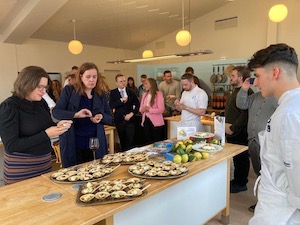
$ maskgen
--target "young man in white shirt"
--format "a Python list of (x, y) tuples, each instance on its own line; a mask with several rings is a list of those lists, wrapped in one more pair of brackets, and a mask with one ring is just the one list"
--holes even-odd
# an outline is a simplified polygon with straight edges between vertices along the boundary
[(197, 86), (194, 82), (193, 74), (185, 73), (181, 78), (181, 84), (184, 91), (183, 92), (180, 100), (176, 99), (174, 103), (178, 111), (181, 111), (181, 121), (180, 126), (185, 127), (196, 127), (196, 131), (204, 131), (204, 128), (199, 118), (206, 113), (208, 102), (208, 97), (205, 91)]
[(254, 216), (249, 222), (250, 225), (262, 224), (267, 225), (279, 224), (284, 225), (293, 225), (300, 224), (300, 181), (299, 177), (300, 171), (300, 152), (299, 148), (300, 144), (300, 109), (299, 105), (300, 99), (300, 85), (297, 78), (298, 60), (295, 49), (285, 44), (274, 44), (255, 53), (249, 62), (248, 67), (254, 70), (255, 79), (254, 86), (258, 87), (264, 97), (273, 96), (278, 100), (278, 106), (274, 113), (269, 120), (265, 130), (259, 133), (259, 137), (261, 149), (260, 153), (261, 163), (261, 177), (258, 187), (258, 202), (256, 206)]

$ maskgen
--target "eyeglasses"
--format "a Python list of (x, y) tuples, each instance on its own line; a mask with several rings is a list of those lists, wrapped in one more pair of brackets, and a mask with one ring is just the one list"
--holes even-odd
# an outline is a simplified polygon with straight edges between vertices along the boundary
[(37, 88), (39, 91), (43, 91), (45, 88), (45, 91), (47, 91), (49, 87), (48, 85), (46, 86), (42, 85), (38, 85)]

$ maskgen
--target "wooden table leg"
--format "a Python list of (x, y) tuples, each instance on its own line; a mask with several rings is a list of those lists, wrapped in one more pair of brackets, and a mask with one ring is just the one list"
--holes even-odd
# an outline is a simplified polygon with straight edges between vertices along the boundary
[(114, 152), (114, 130), (112, 129), (110, 130), (106, 130), (105, 133), (108, 137), (109, 149), (108, 149), (110, 154), (113, 154)]
[(113, 225), (114, 224), (113, 220), (113, 216), (111, 216), (107, 218), (106, 219), (96, 223), (93, 225)]

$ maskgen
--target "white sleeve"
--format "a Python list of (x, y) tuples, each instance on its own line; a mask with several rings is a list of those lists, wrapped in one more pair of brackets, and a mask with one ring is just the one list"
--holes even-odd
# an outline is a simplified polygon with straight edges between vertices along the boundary
[(198, 104), (197, 108), (206, 109), (207, 109), (208, 101), (208, 96), (206, 92), (202, 89), (200, 89), (199, 93), (197, 95), (198, 100)]
[(49, 93), (45, 93), (43, 96), (43, 98), (47, 103), (49, 108), (52, 109), (54, 106), (55, 108), (56, 103), (52, 100), (48, 94)]
[(282, 136), (279, 144), (282, 156), (283, 166), (284, 167), (288, 183), (288, 199), (293, 207), (300, 209), (300, 181), (299, 177), (300, 169), (300, 153), (299, 149), (300, 143), (300, 136), (298, 135), (300, 130), (300, 119), (298, 115), (292, 113), (284, 116), (282, 120), (282, 128), (284, 129), (281, 135)]

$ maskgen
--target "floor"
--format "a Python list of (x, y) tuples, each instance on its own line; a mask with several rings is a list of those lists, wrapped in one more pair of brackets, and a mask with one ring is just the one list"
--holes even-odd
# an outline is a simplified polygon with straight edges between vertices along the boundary
[[(244, 225), (248, 224), (249, 219), (253, 216), (252, 212), (248, 211), (248, 207), (256, 203), (256, 199), (253, 195), (253, 188), (256, 177), (254, 173), (252, 168), (251, 167), (249, 177), (248, 190), (244, 192), (233, 194), (231, 194), (230, 199), (230, 225)], [(0, 186), (4, 186), (3, 179), (3, 147), (0, 147)], [(221, 217), (222, 216), (218, 215), (217, 216), (207, 223), (204, 225), (220, 225), (221, 223), (220, 219)], [(53, 170), (56, 170), (60, 168), (58, 164), (53, 159)]]

